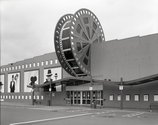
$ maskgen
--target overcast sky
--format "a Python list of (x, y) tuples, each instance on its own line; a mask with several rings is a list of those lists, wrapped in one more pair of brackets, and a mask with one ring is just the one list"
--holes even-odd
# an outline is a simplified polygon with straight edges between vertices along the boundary
[(140, 35), (140, 36), (149, 34), (158, 33), (158, 0), (1, 0), (0, 6), (1, 12), (1, 47), (1, 64), (3, 65), (11, 63), (36, 56), (52, 52), (54, 52), (54, 31), (56, 24), (60, 17), (65, 14), (70, 13), (74, 14), (77, 10), (81, 8), (85, 8), (89, 9), (96, 14), (103, 28), (105, 37), (106, 40), (119, 39), (131, 37)]

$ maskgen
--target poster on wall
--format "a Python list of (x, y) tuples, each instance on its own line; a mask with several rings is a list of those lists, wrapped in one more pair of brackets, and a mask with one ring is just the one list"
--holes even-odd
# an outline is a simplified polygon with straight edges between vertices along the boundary
[(0, 75), (0, 92), (4, 93), (4, 75)]
[(8, 74), (8, 92), (12, 93), (16, 92), (20, 92), (20, 73), (10, 73), (12, 74)]
[(39, 70), (34, 70), (32, 71), (28, 71), (24, 72), (24, 92), (31, 92), (32, 89), (27, 87), (29, 85), (30, 85), (32, 78), (33, 78), (37, 79), (35, 80), (35, 84), (39, 84)]
[[(43, 83), (47, 81), (46, 80), (49, 78), (47, 77), (51, 77), (52, 81), (54, 81), (58, 80), (62, 78), (62, 68), (60, 67), (56, 67), (58, 68), (54, 68), (44, 69), (44, 79)], [(59, 86), (56, 86), (56, 91), (61, 91), (61, 85), (57, 85)]]

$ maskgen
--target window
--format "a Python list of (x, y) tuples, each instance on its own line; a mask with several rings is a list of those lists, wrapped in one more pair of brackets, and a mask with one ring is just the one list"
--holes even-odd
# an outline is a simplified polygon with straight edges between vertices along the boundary
[(17, 66), (15, 66), (16, 71), (17, 70)]
[(110, 101), (113, 101), (114, 99), (114, 95), (110, 95), (109, 98)]
[(18, 99), (20, 99), (20, 95), (19, 94)]
[(12, 94), (12, 99), (14, 99), (14, 96)]
[(37, 65), (38, 66), (41, 64), (38, 62)]
[(125, 98), (126, 101), (130, 101), (130, 95), (126, 95)]
[(12, 70), (14, 70), (14, 67), (12, 67)]
[(134, 101), (139, 101), (139, 95), (134, 95)]
[(8, 71), (8, 68), (6, 68), (6, 71)]
[(144, 97), (144, 101), (149, 101), (149, 95), (145, 94), (147, 95), (144, 95), (143, 99)]
[(39, 99), (39, 95), (35, 96), (38, 98), (36, 99)]
[(53, 60), (50, 60), (50, 64), (52, 65), (53, 64)]
[(28, 68), (28, 65), (26, 63), (25, 68)]
[(41, 66), (45, 65), (44, 64), (44, 62), (41, 62)]
[(30, 69), (32, 66), (32, 64), (29, 64)]
[(55, 58), (55, 64), (59, 63), (58, 62), (57, 58), (56, 60)]
[(17, 99), (17, 95), (16, 94), (15, 99)]
[(5, 71), (5, 67), (3, 70)]
[(36, 66), (34, 62), (33, 65), (34, 68)]
[(22, 95), (22, 99), (24, 99), (24, 95)]
[(156, 101), (157, 103), (158, 99), (158, 95), (154, 95), (154, 101)]
[(45, 97), (41, 96), (41, 100), (45, 99), (43, 98)]
[(8, 96), (6, 94), (6, 99), (8, 99)]
[(22, 69), (24, 69), (24, 65), (22, 65)]
[(11, 69), (11, 67), (9, 67), (9, 72)]
[(19, 69), (21, 69), (21, 66), (19, 64)]
[(45, 65), (48, 65), (48, 61), (45, 61)]
[(118, 101), (122, 100), (121, 99), (121, 95), (118, 95), (117, 98)]
[(31, 99), (31, 95), (29, 95), (29, 99)]
[(28, 99), (28, 96), (25, 96), (25, 99)]

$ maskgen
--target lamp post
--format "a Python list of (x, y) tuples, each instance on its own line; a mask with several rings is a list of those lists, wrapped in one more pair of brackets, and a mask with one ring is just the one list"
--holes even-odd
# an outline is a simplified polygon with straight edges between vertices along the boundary
[(51, 81), (48, 82), (50, 82), (49, 86), (50, 84), (49, 93), (50, 99), (49, 106), (51, 106), (52, 100), (52, 92)]
[(92, 79), (92, 75), (90, 75), (90, 88), (89, 86), (90, 94), (90, 103), (92, 109), (93, 97), (93, 86)]
[(32, 105), (34, 105), (34, 84), (32, 87)]
[(121, 97), (120, 108), (122, 111), (123, 107), (123, 88), (124, 90), (123, 82), (123, 78), (121, 76), (119, 88), (121, 95), (120, 93)]

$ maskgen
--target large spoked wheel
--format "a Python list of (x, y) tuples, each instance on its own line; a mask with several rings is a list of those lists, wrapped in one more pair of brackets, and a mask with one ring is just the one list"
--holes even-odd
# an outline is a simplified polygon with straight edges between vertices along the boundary
[(104, 36), (102, 28), (99, 21), (95, 15), (89, 10), (85, 9), (81, 9), (75, 13), (72, 19), (71, 24), (71, 30), (70, 28), (71, 34), (71, 44), (74, 56), (77, 63), (80, 69), (86, 74), (90, 74), (90, 59), (91, 53), (90, 55), (91, 49), (91, 44), (95, 42), (100, 42), (104, 41)]
[(86, 76), (90, 74), (90, 69), (91, 61), (90, 63), (91, 53), (91, 44), (97, 42), (101, 42), (105, 41), (105, 40), (102, 28), (99, 21), (95, 15), (89, 10), (85, 9), (81, 9), (78, 11), (73, 15), (66, 15), (61, 18), (60, 19), (57, 24), (55, 31), (55, 47), (57, 55), (58, 58), (62, 66), (67, 72), (73, 76), (78, 76), (76, 77), (82, 76)]

